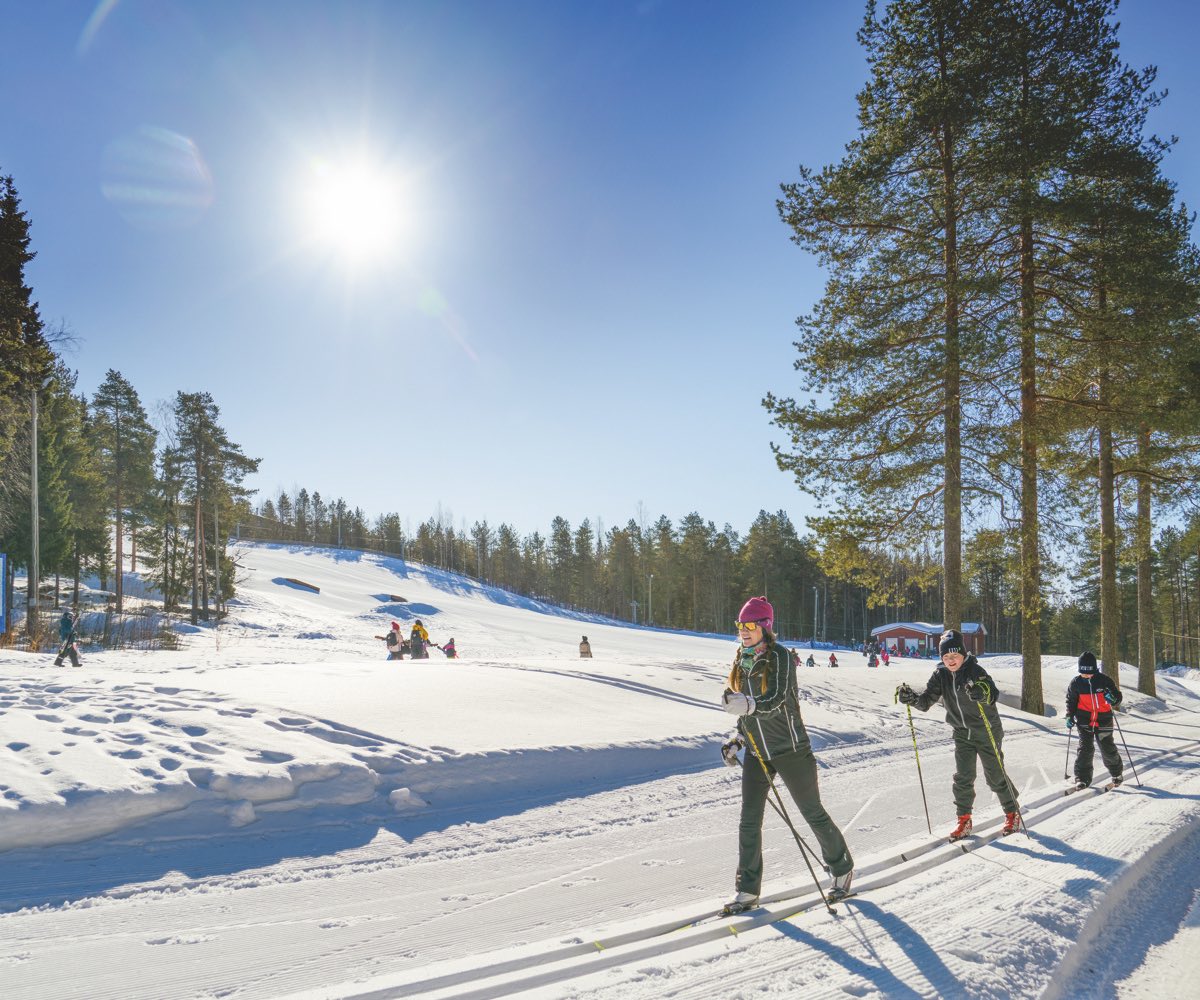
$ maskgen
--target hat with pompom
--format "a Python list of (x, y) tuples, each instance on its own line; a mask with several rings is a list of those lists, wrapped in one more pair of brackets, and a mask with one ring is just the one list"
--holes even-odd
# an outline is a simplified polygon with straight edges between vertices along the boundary
[(773, 619), (774, 615), (773, 608), (765, 596), (757, 596), (749, 599), (742, 607), (738, 617), (738, 622), (749, 623), (758, 623), (768, 630), (773, 630)]

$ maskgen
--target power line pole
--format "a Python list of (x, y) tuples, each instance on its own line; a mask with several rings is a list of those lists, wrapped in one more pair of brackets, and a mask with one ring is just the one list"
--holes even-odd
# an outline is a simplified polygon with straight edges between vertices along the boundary
[(27, 611), (27, 631), (31, 638), (35, 638), (39, 633), (38, 622), (38, 603), (40, 584), (39, 572), (40, 568), (39, 505), (38, 440), (38, 388), (35, 384), (31, 390), (31, 530), (32, 549), (30, 566), (28, 576)]

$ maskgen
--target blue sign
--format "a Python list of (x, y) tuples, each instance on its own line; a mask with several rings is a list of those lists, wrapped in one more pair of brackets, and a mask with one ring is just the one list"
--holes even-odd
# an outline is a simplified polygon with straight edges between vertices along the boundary
[(9, 606), (8, 597), (7, 553), (0, 553), (0, 633), (6, 632), (8, 625), (8, 610)]

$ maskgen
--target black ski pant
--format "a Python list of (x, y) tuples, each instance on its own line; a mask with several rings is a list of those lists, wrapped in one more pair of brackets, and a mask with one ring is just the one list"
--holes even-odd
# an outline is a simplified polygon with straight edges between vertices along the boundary
[(61, 667), (65, 657), (69, 657), (73, 667), (80, 667), (81, 664), (76, 645), (74, 641), (68, 641), (63, 645), (55, 659), (54, 664), (57, 667)]
[(975, 784), (978, 762), (982, 763), (986, 783), (999, 799), (1005, 812), (1017, 811), (1017, 801), (1013, 790), (1005, 779), (1003, 768), (1002, 745), (1003, 734), (993, 725), (993, 734), (1000, 757), (993, 750), (987, 732), (977, 732), (961, 727), (953, 727), (955, 746), (955, 770), (952, 787), (955, 806), (957, 815), (971, 814), (975, 799)]
[(1094, 747), (1095, 741), (1099, 743), (1103, 763), (1112, 777), (1117, 778), (1123, 774), (1123, 764), (1116, 745), (1112, 727), (1103, 727), (1079, 726), (1078, 751), (1074, 768), (1074, 774), (1077, 781), (1089, 786), (1093, 777)]
[[(825, 864), (834, 876), (844, 875), (852, 869), (854, 863), (843, 835), (821, 803), (818, 786), (816, 762), (811, 750), (805, 749), (775, 757), (765, 765), (772, 776), (779, 775), (818, 842)], [(739, 829), (739, 856), (735, 882), (738, 891), (760, 894), (763, 873), (762, 828), (767, 797), (770, 792), (770, 783), (759, 760), (749, 750), (745, 756), (742, 773), (742, 799)]]

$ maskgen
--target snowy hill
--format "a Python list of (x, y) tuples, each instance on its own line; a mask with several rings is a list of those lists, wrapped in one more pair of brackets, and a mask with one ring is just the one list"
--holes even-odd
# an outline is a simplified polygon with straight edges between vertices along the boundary
[[(907, 719), (891, 697), (900, 680), (923, 685), (933, 664), (901, 658), (882, 670), (847, 652), (839, 670), (801, 668), (802, 710), (820, 762), (822, 797), (856, 853), (858, 896), (826, 914), (784, 822), (767, 811), (765, 911), (729, 921), (660, 934), (713, 910), (732, 890), (739, 794), (736, 773), (722, 766), (717, 748), (732, 727), (717, 702), (734, 650), (733, 640), (661, 632), (562, 611), (450, 574), (376, 556), (280, 546), (241, 545), (239, 599), (222, 625), (187, 632), (182, 652), (86, 652), (82, 669), (53, 669), (47, 656), (0, 653), (0, 981), (13, 997), (537, 996), (610, 998), (774, 996), (1193, 996), (1200, 918), (1196, 869), (1200, 685), (1194, 677), (1160, 677), (1160, 700), (1137, 694), (1135, 671), (1123, 667), (1122, 731), (1140, 778), (1109, 794), (1061, 795), (1066, 745), (1059, 704), (1078, 652), (1044, 660), (1049, 718), (1031, 718), (1013, 707), (1021, 673), (1018, 658), (988, 657), (986, 667), (1003, 689), (1006, 765), (1021, 794), (1029, 835), (998, 839), (1000, 808), (981, 781), (969, 851), (941, 842), (951, 823), (952, 739), (939, 709), (914, 716), (934, 836), (927, 830)], [(454, 636), (462, 659), (388, 662), (379, 639), (393, 619), (406, 628), (419, 617), (437, 643)], [(589, 636), (596, 658), (578, 659), (580, 635)], [(809, 832), (785, 795), (802, 836)]]

